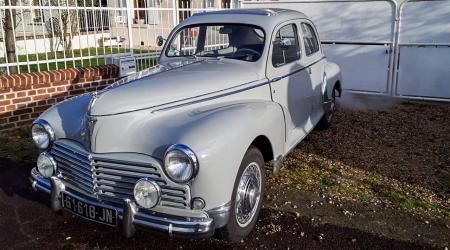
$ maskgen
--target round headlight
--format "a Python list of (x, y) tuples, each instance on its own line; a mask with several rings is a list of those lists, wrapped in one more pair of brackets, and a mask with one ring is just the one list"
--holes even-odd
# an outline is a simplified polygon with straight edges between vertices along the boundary
[(37, 168), (39, 172), (42, 176), (46, 178), (50, 178), (54, 173), (56, 168), (56, 163), (52, 156), (48, 153), (46, 152), (44, 152), (40, 154), (37, 160)]
[(138, 205), (139, 205), (147, 209), (152, 208), (158, 204), (160, 199), (160, 189), (159, 185), (155, 182), (149, 179), (143, 178), (145, 179), (141, 179), (135, 184), (133, 194), (134, 192), (134, 197)]
[(50, 145), (51, 143), (54, 139), (54, 133), (52, 128), (46, 121), (42, 120), (38, 120), (32, 124), (32, 137), (35, 144), (39, 149), (47, 149)]
[(179, 144), (175, 144), (168, 148), (166, 152), (164, 161), (165, 171), (169, 178), (174, 181), (180, 183), (184, 183), (189, 181), (194, 178), (198, 171), (198, 161), (196, 156), (194, 152), (188, 147), (184, 145)]

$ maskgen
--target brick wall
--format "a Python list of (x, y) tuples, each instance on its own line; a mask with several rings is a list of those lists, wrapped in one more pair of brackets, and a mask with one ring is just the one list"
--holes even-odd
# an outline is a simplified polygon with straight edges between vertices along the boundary
[(7, 130), (23, 126), (29, 125), (44, 111), (53, 105), (67, 98), (101, 89), (115, 81), (118, 77), (118, 68), (114, 65), (105, 65), (102, 66), (86, 68), (78, 68), (35, 73), (27, 73), (8, 76), (0, 76), (0, 131)]

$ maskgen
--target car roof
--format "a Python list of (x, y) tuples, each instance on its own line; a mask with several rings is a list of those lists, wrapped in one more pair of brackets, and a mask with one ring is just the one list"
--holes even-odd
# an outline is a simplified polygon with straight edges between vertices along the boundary
[(250, 24), (262, 27), (267, 31), (271, 30), (278, 24), (284, 21), (295, 19), (309, 19), (306, 15), (301, 12), (286, 9), (274, 8), (250, 8), (246, 9), (230, 9), (224, 10), (203, 12), (197, 13), (192, 16), (181, 23), (182, 26), (203, 23), (235, 23)]

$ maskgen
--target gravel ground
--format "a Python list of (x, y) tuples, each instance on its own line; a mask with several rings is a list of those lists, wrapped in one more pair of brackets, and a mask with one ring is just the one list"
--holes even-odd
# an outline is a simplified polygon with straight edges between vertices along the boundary
[(101, 249), (118, 248), (199, 249), (208, 248), (231, 249), (388, 249), (446, 249), (450, 240), (450, 104), (403, 102), (397, 106), (379, 111), (354, 111), (340, 109), (330, 130), (314, 131), (286, 158), (279, 176), (269, 176), (264, 206), (256, 228), (244, 242), (232, 245), (215, 239), (205, 240), (169, 239), (166, 234), (139, 231), (133, 239), (124, 239), (117, 229), (88, 222), (67, 213), (61, 215), (52, 213), (48, 206), (48, 197), (31, 191), (28, 180), (29, 169), (33, 168), (36, 151), (30, 143), (25, 130), (0, 135), (0, 247), (5, 248), (28, 248)]

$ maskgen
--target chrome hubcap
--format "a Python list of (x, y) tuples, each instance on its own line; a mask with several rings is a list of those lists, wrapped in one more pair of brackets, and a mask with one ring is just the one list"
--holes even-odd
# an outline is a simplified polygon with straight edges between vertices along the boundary
[(330, 105), (330, 109), (328, 113), (328, 117), (327, 118), (328, 122), (331, 122), (336, 106), (336, 101), (334, 93), (333, 94), (332, 99)]
[(236, 219), (239, 226), (244, 227), (248, 225), (252, 220), (255, 214), (259, 204), (260, 200), (262, 181), (261, 176), (262, 174), (260, 168), (256, 162), (251, 162), (245, 169), (241, 177), (237, 191), (236, 195), (235, 208)]

